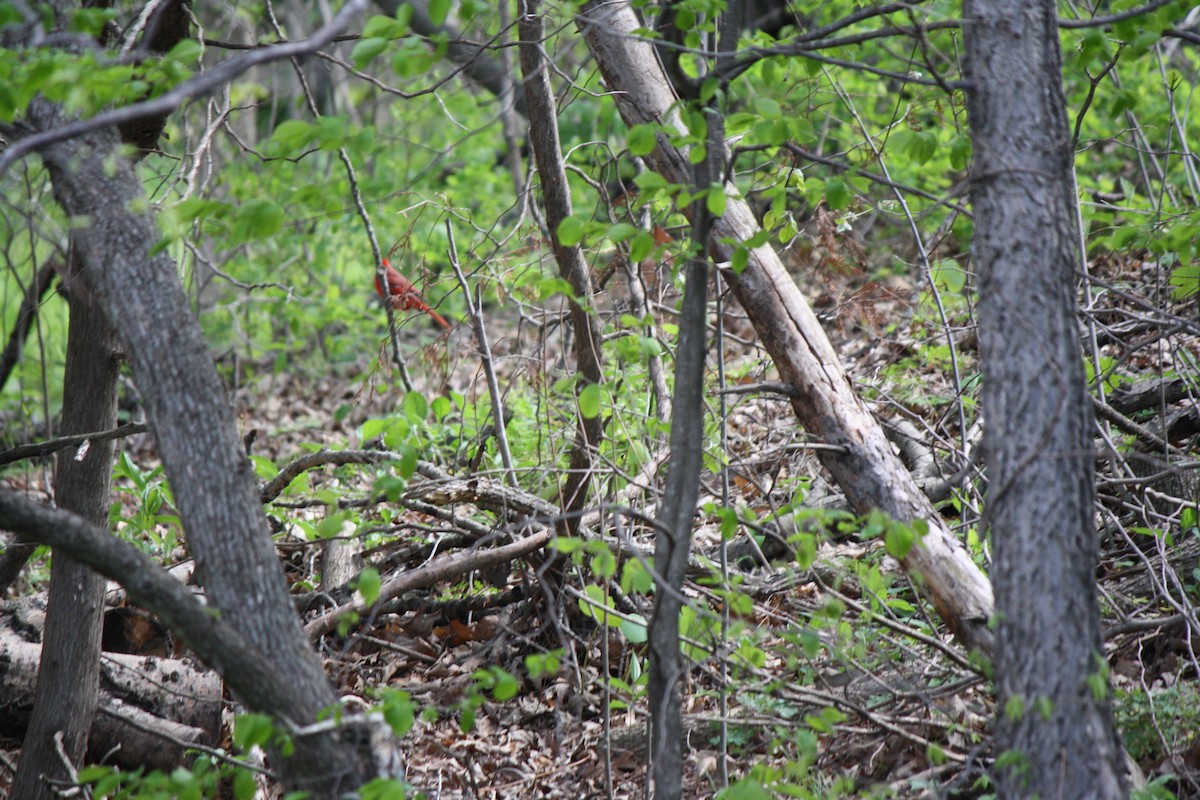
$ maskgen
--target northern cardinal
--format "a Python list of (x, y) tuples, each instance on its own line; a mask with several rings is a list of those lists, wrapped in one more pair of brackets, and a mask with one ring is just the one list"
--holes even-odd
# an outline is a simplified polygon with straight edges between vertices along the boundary
[(411, 283), (385, 260), (382, 262), (386, 272), (388, 288), (386, 296), (377, 274), (375, 280), (375, 287), (378, 294), (387, 299), (394, 310), (414, 310), (427, 313), (438, 325), (447, 330), (451, 328), (451, 324), (430, 307), (421, 297)]

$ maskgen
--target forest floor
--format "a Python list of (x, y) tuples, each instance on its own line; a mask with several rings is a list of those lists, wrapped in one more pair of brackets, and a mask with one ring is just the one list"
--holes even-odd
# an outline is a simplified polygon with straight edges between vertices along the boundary
[[(685, 693), (687, 798), (712, 797), (728, 782), (737, 785), (728, 797), (978, 797), (989, 793), (991, 686), (918, 596), (869, 528), (847, 512), (783, 396), (764, 390), (726, 393), (728, 475), (705, 472), (686, 594), (699, 610), (683, 621), (691, 667)], [(650, 613), (645, 600), (612, 586), (611, 601), (625, 624), (600, 625), (587, 586), (601, 584), (594, 560), (566, 567), (559, 589), (546, 591), (553, 568), (543, 556), (476, 570), (466, 557), (484, 551), (479, 525), (498, 532), (515, 518), (495, 510), (488, 498), (506, 491), (501, 474), (471, 470), (472, 450), (433, 450), (396, 497), (382, 496), (378, 468), (319, 467), (268, 508), (290, 580), (310, 623), (349, 595), (322, 582), (321, 561), (330, 544), (312, 535), (333, 502), (362, 515), (356, 532), (335, 542), (365, 545), (354, 557), (377, 568), (384, 583), (440, 558), (465, 564), (453, 577), (391, 597), (354, 626), (318, 637), (318, 647), (341, 694), (364, 706), (383, 688), (405, 690), (416, 704), (417, 720), (403, 740), (408, 781), (431, 798), (644, 798), (648, 776), (644, 646), (638, 630)], [(1102, 551), (1098, 574), (1117, 717), (1141, 785), (1154, 780), (1180, 797), (1200, 797), (1200, 700), (1194, 607), (1200, 559), (1194, 484), (1129, 459), (1101, 459), (1097, 513)], [(951, 308), (953, 352), (913, 284), (898, 278), (869, 281), (859, 272), (828, 269), (802, 276), (856, 386), (893, 432), (910, 467), (928, 455), (941, 477), (962, 476), (941, 510), (986, 567), (987, 549), (976, 533), (983, 493), (979, 458), (963, 471), (962, 440), (978, 448), (974, 388), (952, 380), (951, 357), (964, 384), (976, 379), (976, 338), (962, 297)], [(1097, 290), (1085, 316), (1124, 377), (1100, 410), (1107, 434), (1121, 454), (1144, 450), (1155, 430), (1182, 454), (1193, 453), (1195, 406), (1188, 393), (1168, 394), (1200, 352), (1190, 326), (1169, 323), (1186, 312), (1135, 258), (1097, 265)], [(322, 447), (339, 450), (377, 446), (359, 439), (362, 423), (394, 412), (403, 395), (388, 388), (383, 359), (324, 376), (266, 369), (234, 391), (243, 432), (256, 431), (252, 451), (279, 466)], [(400, 331), (415, 386), (431, 397), (452, 389), (470, 397), (485, 390), (467, 323), (439, 337), (412, 320)], [(768, 361), (732, 308), (725, 365), (733, 388), (760, 388), (774, 378)], [(654, 549), (650, 526), (636, 525), (607, 536), (622, 564)], [(492, 331), (498, 364), (518, 363), (523, 334), (515, 317), (513, 329)], [(618, 498), (652, 517), (664, 470), (648, 470), (646, 492)], [(722, 519), (705, 508), (736, 507), (744, 524), (729, 542), (721, 579)], [(125, 451), (145, 470), (155, 464), (151, 441), (128, 439)], [(1149, 382), (1156, 385), (1149, 406), (1128, 399)], [(547, 372), (559, 354), (543, 347), (536, 357)], [(1145, 324), (1144, 306), (1171, 311)], [(502, 383), (518, 379), (500, 367)]]

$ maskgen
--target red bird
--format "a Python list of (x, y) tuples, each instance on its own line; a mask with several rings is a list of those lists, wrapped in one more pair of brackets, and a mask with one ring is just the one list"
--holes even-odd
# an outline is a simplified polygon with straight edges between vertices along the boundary
[(375, 288), (380, 297), (386, 298), (394, 310), (414, 310), (426, 313), (439, 325), (443, 328), (449, 330), (451, 326), (449, 322), (432, 309), (421, 297), (411, 283), (396, 270), (384, 259), (383, 263), (386, 273), (388, 285), (388, 291), (386, 296), (377, 274), (375, 280)]

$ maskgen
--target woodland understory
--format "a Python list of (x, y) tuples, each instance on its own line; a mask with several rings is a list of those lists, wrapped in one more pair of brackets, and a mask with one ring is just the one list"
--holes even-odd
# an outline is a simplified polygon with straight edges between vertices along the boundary
[[(488, 560), (485, 544), (507, 517), (553, 511), (540, 497), (505, 487), (499, 472), (476, 466), (482, 442), (431, 441), (411, 480), (391, 498), (377, 488), (392, 459), (379, 437), (362, 441), (362, 426), (393, 411), (408, 395), (385, 379), (391, 367), (382, 355), (322, 377), (241, 361), (228, 373), (241, 427), (255, 456), (279, 465), (310, 464), (267, 506), (293, 595), (311, 630), (322, 630), (351, 592), (320, 579), (332, 543), (362, 545), (355, 557), (376, 568), (385, 589), (380, 603), (357, 624), (313, 637), (343, 697), (369, 697), (378, 686), (403, 689), (414, 701), (419, 720), (404, 740), (407, 780), (433, 797), (639, 797), (646, 782), (646, 730), (637, 690), (641, 648), (615, 628), (598, 625), (580, 574), (566, 582), (554, 611), (540, 581), (547, 564)], [(988, 730), (994, 711), (987, 680), (943, 638), (873, 531), (853, 514), (823, 473), (778, 389), (773, 370), (732, 306), (722, 319), (724, 383), (719, 378), (715, 344), (710, 350), (708, 407), (722, 426), (728, 469), (705, 472), (686, 594), (716, 615), (696, 628), (687, 696), (687, 797), (709, 797), (718, 789), (722, 759), (821, 790), (869, 796), (974, 796), (990, 762)], [(1194, 596), (1200, 565), (1190, 472), (1150, 470), (1132, 457), (1097, 460), (1103, 545), (1098, 577), (1119, 722), (1144, 780), (1168, 774), (1179, 797), (1200, 795)], [(850, 239), (830, 251), (797, 254), (794, 276), (815, 300), (852, 377), (887, 425), (898, 451), (960, 529), (981, 506), (986, 456), (973, 453), (969, 472), (959, 466), (956, 391), (942, 363), (928, 360), (929, 315), (920, 313), (921, 291), (904, 280), (868, 281), (864, 251)], [(1098, 403), (1098, 439), (1157, 447), (1188, 448), (1200, 422), (1187, 385), (1160, 376), (1200, 355), (1193, 301), (1173, 302), (1154, 262), (1132, 252), (1098, 260), (1086, 289), (1095, 300), (1080, 323), (1097, 331), (1104, 353), (1125, 363), (1130, 380)], [(418, 394), (484, 392), (468, 330), (437, 336), (417, 320), (400, 334), (421, 356), (410, 367)], [(489, 315), (501, 385), (552, 379), (562, 356), (555, 340), (499, 308)], [(135, 433), (122, 441), (128, 477), (118, 483), (122, 519), (135, 519), (148, 490), (161, 485), (152, 438)], [(111, 611), (112, 645), (123, 652), (181, 656), (162, 627), (137, 625)], [(619, 564), (653, 551), (650, 530), (635, 520), (607, 540)], [(651, 514), (662, 480), (648, 471), (611, 502)], [(36, 620), (42, 561), (16, 587), (7, 615)], [(763, 522), (726, 539), (714, 507), (768, 519), (787, 506), (786, 523)], [(965, 308), (951, 323), (962, 371), (971, 372), (974, 332)], [(567, 651), (571, 670), (530, 678), (526, 658)], [(609, 601), (634, 630), (649, 612), (614, 586)], [(364, 522), (315, 535), (332, 508), (354, 508)], [(438, 574), (401, 591), (390, 585), (437, 562)], [(737, 586), (738, 600), (722, 620), (719, 586)], [(187, 562), (183, 542), (162, 541), (168, 563)], [(150, 528), (171, 536), (170, 505), (159, 509)], [(32, 471), (7, 483), (37, 493), (42, 477)], [(721, 624), (727, 630), (723, 655), (712, 653)], [(3, 757), (9, 774), (20, 752), (10, 748)]]
[[(271, 2), (206, 9), (166, 0), (99, 11), (58, 2), (59, 26), (110, 54), (139, 40), (138, 60), (37, 60), (57, 47), (22, 3), (0, 3), (0, 62), (18, 89), (0, 88), (0, 298), (6, 347), (0, 358), (0, 797), (14, 791), (36, 717), (38, 657), (51, 647), (50, 570), (122, 574), (105, 587), (98, 703), (81, 760), (58, 740), (56, 790), (91, 798), (340, 796), (369, 778), (361, 798), (642, 798), (660, 790), (671, 747), (651, 738), (650, 717), (669, 730), (670, 697), (681, 697), (683, 798), (996, 798), (1022, 762), (995, 744), (1007, 723), (1064, 713), (1045, 697), (1004, 699), (992, 589), (1001, 572), (996, 539), (1013, 442), (1080, 420), (1087, 444), (1026, 457), (1095, 469), (1090, 519), (1066, 532), (1054, 507), (1023, 509), (1048, 550), (1079, 533), (1099, 539), (1095, 578), (1103, 645), (1089, 674), (1068, 677), (1119, 734), (1133, 798), (1200, 798), (1200, 460), (1199, 169), (1192, 151), (1198, 12), (1182, 3), (1010, 4), (1051, 32), (1044, 53), (1052, 118), (1067, 131), (1048, 161), (1063, 174), (987, 161), (983, 42), (971, 41), (958, 3), (793, 3), (783, 11), (694, 0), (634, 6), (658, 26), (651, 35), (622, 1), (503, 10), (474, 2), (348, 2), (339, 10)], [(979, 255), (998, 239), (980, 209), (1001, 172), (1064, 219), (1069, 254), (1038, 275), (1029, 241), (1012, 241), (1010, 264)], [(989, 359), (1054, 312), (1066, 308), (1066, 358), (1087, 373), (1071, 396), (1069, 373), (1027, 371), (985, 409)], [(108, 321), (116, 428), (78, 430), (69, 382), (81, 320)], [(96, 449), (105, 455), (91, 533), (61, 513), (61, 477)], [(998, 330), (992, 325), (1005, 271), (1061, 280)], [(54, 131), (168, 97), (166, 87), (189, 89), (148, 116), (150, 132), (101, 125), (55, 141)], [(654, 613), (674, 602), (684, 669), (664, 693)], [(267, 622), (276, 561), (284, 568), (283, 623)], [(1028, 398), (1065, 397), (1050, 414), (1011, 412)], [(702, 414), (685, 414), (690, 354)], [(1091, 596), (1063, 604), (1087, 618)], [(1053, 619), (1038, 641), (1067, 637)], [(691, 539), (668, 541), (674, 517)]]

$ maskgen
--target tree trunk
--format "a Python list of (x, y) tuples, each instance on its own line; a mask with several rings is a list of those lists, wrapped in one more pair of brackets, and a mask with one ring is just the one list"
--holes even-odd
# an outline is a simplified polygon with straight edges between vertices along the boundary
[[(547, 72), (549, 65), (542, 49), (546, 40), (544, 20), (535, 1), (522, 10), (519, 26), (521, 40), (520, 59), (525, 79), (527, 103), (531, 124), (529, 137), (539, 174), (554, 254), (561, 275), (570, 285), (575, 296), (568, 301), (575, 340), (575, 365), (582, 380), (576, 388), (577, 392), (603, 381), (602, 339), (596, 316), (590, 311), (593, 295), (591, 274), (579, 245), (564, 245), (558, 238), (558, 227), (572, 212), (569, 186), (563, 161), (557, 123), (557, 111)], [(603, 436), (603, 414), (587, 417), (580, 411), (567, 476), (560, 490), (562, 513), (559, 535), (576, 536), (590, 489), (593, 459)]]
[[(62, 551), (53, 556), (45, 629), (34, 710), (22, 748), (18, 771), (10, 796), (15, 800), (31, 800), (56, 798), (53, 781), (71, 781), (70, 770), (81, 765), (97, 703), (101, 634), (105, 579)], [(119, 365), (115, 336), (103, 312), (79, 281), (70, 290), (70, 326), (65, 368), (62, 432), (68, 435), (109, 429), (115, 426)], [(97, 526), (106, 527), (115, 441), (106, 439), (77, 450), (60, 451), (57, 460), (55, 495), (59, 507), (73, 512)], [(78, 276), (78, 258), (71, 256), (70, 274)]]
[[(772, 248), (764, 246), (751, 250), (748, 265), (740, 274), (727, 269), (724, 274), (785, 382), (793, 388), (792, 406), (799, 420), (816, 438), (837, 448), (819, 451), (820, 458), (860, 514), (877, 507), (899, 521), (926, 520), (929, 532), (901, 563), (909, 574), (919, 575), (918, 585), (959, 640), (966, 646), (990, 654), (994, 638), (988, 626), (993, 606), (991, 586), (963, 546), (946, 527), (892, 449), (881, 427), (853, 390), (823, 329)], [(656, 58), (650, 43), (633, 36), (640, 24), (628, 2), (587, 2), (578, 22), (626, 124), (667, 124), (683, 131), (673, 91)], [(730, 192), (724, 216), (715, 221), (707, 244), (716, 263), (731, 262), (735, 242), (744, 242), (761, 230), (750, 207)], [(689, 184), (688, 152), (674, 146), (660, 133), (657, 147), (646, 161), (672, 183)]]
[[(164, 252), (152, 252), (160, 236), (149, 214), (132, 210), (145, 201), (131, 165), (117, 155), (115, 134), (105, 131), (48, 147), (42, 154), (52, 180), (56, 197), (69, 217), (90, 220), (90, 225), (75, 232), (85, 280), (117, 330), (128, 357), (133, 376), (146, 402), (148, 416), (203, 585), (215, 610), (263, 653), (272, 670), (292, 689), (286, 706), (256, 709), (299, 724), (314, 723), (322, 710), (335, 704), (335, 696), (289, 602), (284, 579), (255, 490), (254, 473), (238, 439), (232, 410), (224, 393), (199, 328), (190, 311), (173, 262)], [(295, 755), (277, 764), (289, 789), (308, 789), (318, 797), (333, 797), (357, 787), (378, 773), (367, 747), (335, 730), (316, 735), (295, 737)], [(31, 106), (30, 121), (43, 130), (63, 123), (57, 110), (40, 100)]]
[(1047, 0), (969, 0), (964, 5), (964, 42), (968, 113), (974, 145), (971, 193), (975, 216), (973, 255), (979, 277), (979, 308), (989, 479), (987, 514), (992, 533), (998, 625), (995, 671), (998, 697), (994, 752), (1015, 757), (1015, 765), (998, 772), (1000, 798), (1115, 798), (1125, 796), (1122, 753), (1112, 722), (1095, 587), (1097, 540), (1094, 525), (1093, 419), (1078, 338), (1074, 291), (1079, 250), (1071, 149), (1061, 78), (1061, 60), (1055, 4)]

